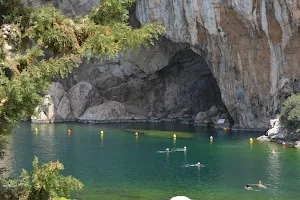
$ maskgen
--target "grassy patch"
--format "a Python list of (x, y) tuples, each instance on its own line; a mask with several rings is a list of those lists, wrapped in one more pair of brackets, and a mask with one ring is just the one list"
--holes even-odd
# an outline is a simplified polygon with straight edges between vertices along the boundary
[(193, 138), (194, 136), (194, 134), (186, 132), (177, 132), (169, 131), (151, 130), (141, 130), (129, 129), (125, 129), (125, 131), (134, 133), (137, 132), (140, 134), (143, 134), (150, 137), (168, 138), (173, 138), (173, 134), (176, 134), (176, 138), (184, 138), (188, 139), (189, 138)]

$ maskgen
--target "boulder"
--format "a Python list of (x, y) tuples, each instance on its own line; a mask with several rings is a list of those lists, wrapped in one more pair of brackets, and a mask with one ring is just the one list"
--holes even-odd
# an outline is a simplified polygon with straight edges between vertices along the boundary
[(78, 118), (81, 120), (108, 120), (127, 119), (131, 119), (131, 118), (126, 111), (124, 105), (121, 103), (114, 101), (110, 101), (100, 105), (91, 107), (87, 109), (81, 117)]
[(264, 135), (259, 137), (258, 136), (257, 140), (262, 142), (266, 142), (270, 141), (269, 137)]
[(53, 82), (50, 87), (48, 93), (51, 96), (53, 104), (55, 109), (57, 108), (59, 103), (61, 99), (65, 94), (64, 88), (62, 84), (58, 82)]
[(87, 103), (90, 99), (89, 98), (90, 96), (94, 96), (94, 93), (98, 90), (94, 90), (92, 85), (90, 83), (84, 82), (80, 82), (73, 86), (69, 91), (67, 95), (68, 100), (69, 99), (71, 107), (72, 112), (74, 117), (77, 118), (79, 117), (85, 112)]
[(42, 111), (41, 111), (38, 116), (38, 119), (41, 120), (48, 120), (48, 118), (46, 114)]
[(56, 110), (55, 117), (57, 119), (65, 119), (69, 116), (71, 112), (71, 108), (69, 99), (68, 99), (65, 94), (61, 99), (58, 105)]

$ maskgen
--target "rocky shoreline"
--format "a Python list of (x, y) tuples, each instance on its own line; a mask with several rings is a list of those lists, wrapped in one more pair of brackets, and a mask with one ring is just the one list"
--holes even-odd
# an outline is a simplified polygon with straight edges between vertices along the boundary
[[(196, 126), (205, 127), (212, 127), (218, 129), (222, 129), (226, 127), (224, 126), (220, 126), (212, 124), (200, 123), (195, 123), (195, 121), (191, 118), (182, 118), (174, 119), (164, 118), (158, 119), (160, 118), (139, 119), (120, 119), (100, 120), (85, 120), (73, 118), (70, 118), (66, 119), (60, 119), (48, 120), (34, 119), (28, 120), (32, 123), (38, 124), (57, 123), (70, 123), (68, 122), (83, 123), (100, 124), (121, 123), (157, 123), (168, 122), (184, 124), (188, 124)], [(260, 132), (266, 132), (266, 130), (264, 129), (250, 128), (245, 128), (233, 127), (229, 130), (234, 131), (239, 131)]]
[(288, 145), (294, 147), (300, 147), (300, 140), (294, 141), (287, 139), (288, 134), (288, 130), (287, 129), (282, 123), (280, 120), (281, 119), (273, 119), (271, 120), (270, 121), (270, 128), (266, 133), (266, 134), (261, 136), (257, 138), (258, 141), (265, 142), (275, 142), (284, 145)]

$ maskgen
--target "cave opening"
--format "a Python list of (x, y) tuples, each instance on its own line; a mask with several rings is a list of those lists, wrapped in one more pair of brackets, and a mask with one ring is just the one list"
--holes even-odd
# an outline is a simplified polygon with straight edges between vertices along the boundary
[(194, 52), (189, 48), (178, 51), (169, 61), (169, 64), (162, 69), (156, 72), (157, 77), (155, 81), (151, 80), (148, 84), (154, 83), (149, 91), (149, 88), (143, 88), (147, 91), (149, 101), (146, 105), (147, 110), (151, 112), (152, 115), (168, 118), (192, 118), (196, 123), (203, 124), (216, 124), (219, 119), (225, 119), (227, 126), (232, 126), (234, 122), (222, 100), (220, 91), (218, 84), (204, 58)]

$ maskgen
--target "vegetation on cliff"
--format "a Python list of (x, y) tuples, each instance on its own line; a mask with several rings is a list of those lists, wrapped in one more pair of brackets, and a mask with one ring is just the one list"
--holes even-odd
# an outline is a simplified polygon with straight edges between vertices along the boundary
[(288, 129), (290, 134), (288, 135), (289, 139), (293, 139), (294, 138), (299, 139), (300, 135), (300, 95), (298, 94), (292, 94), (283, 104), (283, 109), (281, 115), (281, 120), (285, 125)]

